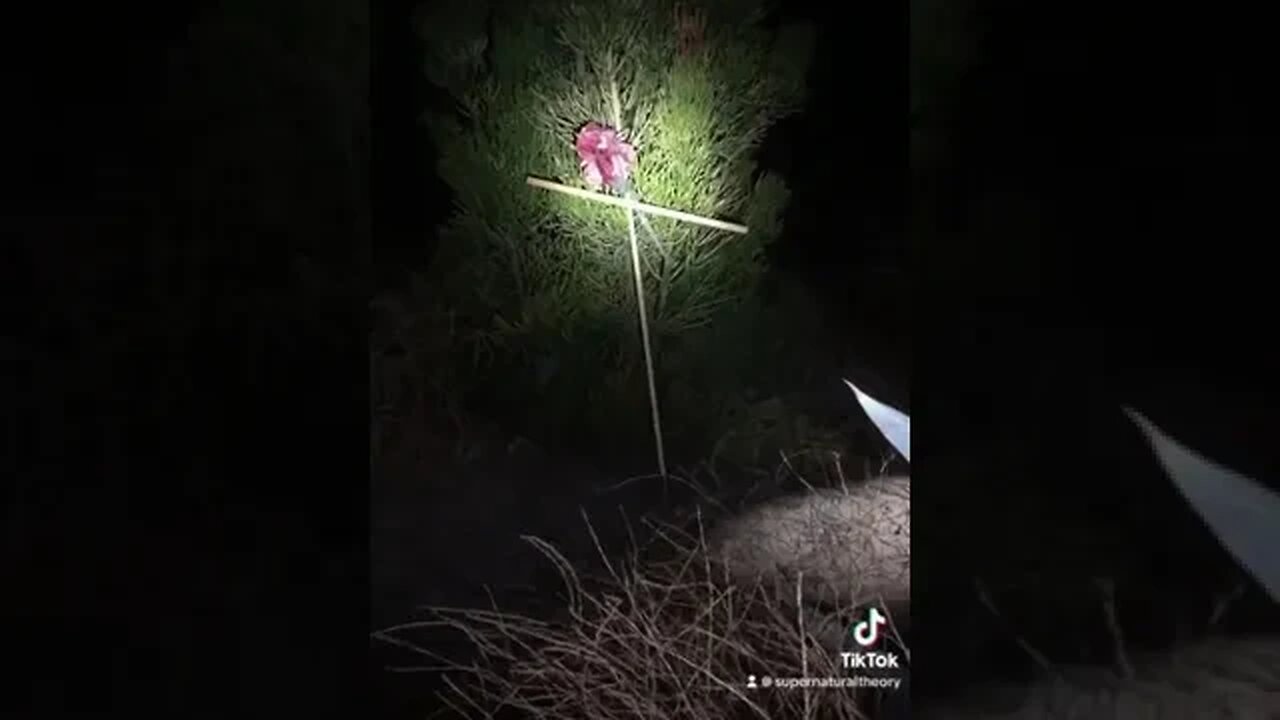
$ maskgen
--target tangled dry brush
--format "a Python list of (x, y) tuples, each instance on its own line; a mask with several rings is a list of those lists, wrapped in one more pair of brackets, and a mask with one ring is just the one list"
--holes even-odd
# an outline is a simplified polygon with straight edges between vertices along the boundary
[[(537, 538), (525, 537), (557, 566), (567, 594), (566, 611), (553, 621), (493, 610), (431, 608), (427, 619), (378, 632), (379, 639), (404, 646), (425, 657), (444, 680), (443, 701), (460, 717), (591, 718), (601, 720), (647, 718), (705, 720), (724, 718), (867, 718), (875, 701), (871, 691), (824, 687), (754, 690), (747, 688), (747, 676), (828, 678), (848, 675), (838, 656), (822, 644), (831, 627), (813, 627), (818, 616), (802, 610), (805, 581), (798, 576), (790, 589), (794, 602), (778, 602), (777, 587), (737, 582), (709, 548), (700, 518), (692, 531), (653, 524), (653, 539), (622, 563), (611, 563), (588, 522), (588, 528), (606, 568), (599, 578), (582, 578), (555, 548)], [(407, 639), (422, 629), (448, 628), (464, 635), (477, 652), (467, 660), (448, 659)]]

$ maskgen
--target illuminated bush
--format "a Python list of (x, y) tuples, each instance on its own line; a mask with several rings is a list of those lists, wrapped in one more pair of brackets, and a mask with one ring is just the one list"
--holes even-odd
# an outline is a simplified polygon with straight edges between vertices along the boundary
[(648, 310), (663, 389), (673, 378), (662, 370), (667, 350), (706, 360), (715, 321), (751, 296), (764, 270), (763, 249), (779, 235), (788, 192), (780, 178), (757, 173), (753, 155), (767, 130), (801, 101), (811, 41), (807, 27), (768, 28), (759, 2), (736, 0), (678, 7), (669, 1), (477, 3), (434, 4), (417, 19), (428, 49), (424, 70), (455, 99), (457, 112), (432, 112), (427, 120), (440, 155), (437, 171), (455, 192), (455, 212), (443, 230), (429, 280), (440, 307), (450, 315), (455, 344), (451, 352), (469, 364), (461, 374), (504, 406), (527, 406), (546, 433), (592, 430), (595, 435), (620, 434), (643, 444), (647, 434), (643, 363), (636, 325), (625, 213), (613, 207), (530, 189), (524, 183), (527, 174), (581, 186), (573, 136), (588, 121), (621, 128), (640, 153), (633, 177), (634, 189), (645, 202), (745, 223), (752, 229), (745, 237), (657, 217), (646, 218), (652, 233), (640, 231)]

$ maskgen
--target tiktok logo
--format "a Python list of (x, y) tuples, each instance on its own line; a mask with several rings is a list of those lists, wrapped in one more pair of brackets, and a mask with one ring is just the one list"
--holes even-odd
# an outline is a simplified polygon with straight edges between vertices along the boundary
[[(891, 651), (866, 650), (854, 652), (840, 652), (842, 667), (851, 670), (862, 670), (900, 672), (902, 668), (899, 656)], [(856, 624), (851, 628), (850, 633), (858, 647), (869, 649), (876, 645), (882, 638), (882, 628), (888, 624), (888, 617), (876, 607), (869, 610), (867, 619)], [(876, 675), (883, 678), (889, 676), (881, 673)]]
[(859, 647), (868, 648), (873, 646), (879, 641), (881, 634), (881, 629), (887, 622), (886, 616), (880, 612), (878, 608), (872, 607), (869, 611), (868, 618), (854, 625), (851, 631), (854, 640)]

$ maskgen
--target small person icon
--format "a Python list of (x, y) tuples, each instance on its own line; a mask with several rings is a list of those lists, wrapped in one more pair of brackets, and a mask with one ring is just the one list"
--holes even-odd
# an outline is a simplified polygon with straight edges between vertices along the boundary
[(750, 689), (757, 689), (758, 687), (756, 677), (755, 675), (748, 675), (747, 688)]

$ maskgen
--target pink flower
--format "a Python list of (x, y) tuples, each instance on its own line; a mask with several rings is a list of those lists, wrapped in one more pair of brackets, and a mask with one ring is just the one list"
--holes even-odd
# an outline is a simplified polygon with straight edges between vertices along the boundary
[(626, 181), (636, 160), (636, 150), (628, 143), (622, 140), (614, 129), (606, 127), (594, 122), (590, 122), (577, 133), (576, 148), (583, 177), (586, 183), (593, 188), (604, 186), (617, 189)]

